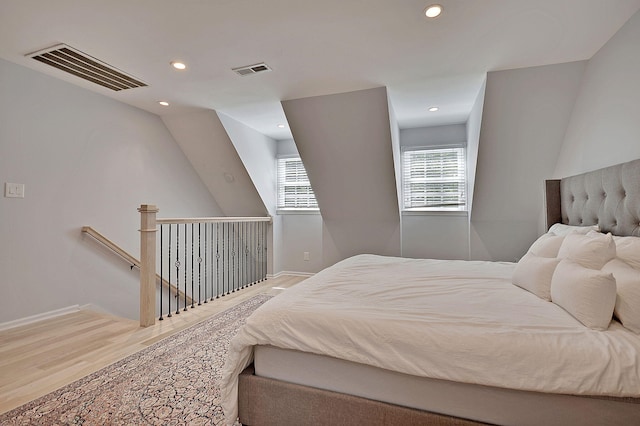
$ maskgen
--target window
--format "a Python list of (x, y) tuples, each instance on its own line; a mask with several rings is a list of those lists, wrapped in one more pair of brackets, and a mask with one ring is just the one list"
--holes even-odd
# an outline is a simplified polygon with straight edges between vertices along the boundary
[(402, 157), (403, 177), (403, 209), (408, 210), (466, 210), (466, 172), (465, 149), (462, 147), (430, 148), (429, 149), (405, 150)]
[(277, 161), (277, 187), (278, 192), (277, 209), (295, 209), (318, 210), (318, 205), (313, 190), (311, 186), (305, 169), (300, 157), (293, 157), (289, 158), (279, 158)]

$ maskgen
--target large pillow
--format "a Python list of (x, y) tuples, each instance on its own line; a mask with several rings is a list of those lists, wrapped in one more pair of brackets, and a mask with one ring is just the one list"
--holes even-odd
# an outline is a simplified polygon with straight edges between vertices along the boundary
[(616, 256), (636, 269), (640, 269), (640, 237), (622, 237), (614, 236), (613, 238), (616, 245)]
[(528, 252), (540, 257), (554, 258), (558, 256), (559, 249), (565, 237), (563, 236), (558, 236), (550, 233), (546, 233), (539, 237), (531, 246), (528, 251)]
[(595, 330), (606, 330), (612, 318), (616, 299), (616, 281), (612, 274), (584, 267), (577, 263), (565, 259), (559, 263), (552, 277), (551, 290), (552, 302), (560, 306), (584, 325)]
[(602, 268), (602, 272), (613, 274), (616, 281), (617, 295), (614, 312), (616, 317), (619, 319), (623, 326), (637, 333), (640, 333), (640, 270), (635, 269), (617, 257), (609, 262)]
[(552, 225), (549, 229), (548, 233), (560, 236), (564, 236), (575, 233), (580, 234), (586, 234), (591, 231), (598, 231), (600, 230), (598, 225), (585, 226), (581, 226), (567, 225), (561, 223), (557, 223)]
[(616, 246), (611, 234), (604, 234), (594, 231), (590, 231), (587, 235), (577, 234), (569, 234), (564, 239), (558, 253), (558, 257), (562, 259), (568, 259), (587, 268), (600, 270), (605, 264), (616, 256)]
[(512, 283), (534, 294), (544, 300), (551, 301), (551, 283), (554, 272), (560, 260), (556, 258), (540, 257), (532, 253), (528, 253), (517, 263), (512, 279)]

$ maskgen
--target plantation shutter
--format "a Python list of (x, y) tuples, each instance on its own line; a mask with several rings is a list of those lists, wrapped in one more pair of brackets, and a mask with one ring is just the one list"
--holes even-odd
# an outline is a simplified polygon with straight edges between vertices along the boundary
[(317, 209), (318, 205), (303, 164), (299, 157), (281, 158), (277, 159), (278, 191), (278, 209)]
[(451, 148), (428, 149), (403, 151), (403, 203), (405, 209), (420, 208), (464, 208), (466, 204), (466, 180), (465, 149), (461, 147)]

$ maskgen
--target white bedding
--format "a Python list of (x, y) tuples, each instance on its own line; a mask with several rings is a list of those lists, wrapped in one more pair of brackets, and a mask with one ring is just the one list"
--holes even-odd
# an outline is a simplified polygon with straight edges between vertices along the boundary
[(511, 284), (514, 263), (423, 260), (361, 255), (340, 262), (267, 302), (253, 314), (231, 343), (223, 377), (223, 407), (230, 425), (237, 416), (237, 375), (251, 362), (254, 345), (269, 345), (335, 357), (413, 375), (515, 389), (581, 395), (640, 396), (640, 337), (614, 321), (607, 331), (594, 331), (585, 327), (561, 308)]

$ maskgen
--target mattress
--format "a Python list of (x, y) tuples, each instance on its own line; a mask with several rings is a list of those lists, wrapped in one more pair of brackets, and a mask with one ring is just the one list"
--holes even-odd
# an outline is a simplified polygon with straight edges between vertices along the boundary
[(542, 424), (550, 426), (629, 425), (629, 419), (640, 418), (640, 403), (615, 400), (521, 391), (418, 377), (320, 355), (262, 345), (255, 347), (254, 358), (255, 374), (262, 377), (346, 394), (451, 416), (494, 424), (512, 424), (536, 426)]
[(413, 376), (493, 387), (544, 393), (628, 397), (640, 397), (640, 337), (614, 322), (605, 332), (589, 330), (561, 308), (511, 284), (515, 264), (495, 262), (422, 260), (366, 255), (359, 255), (340, 262), (269, 301), (255, 311), (231, 343), (228, 360), (223, 373), (223, 407), (230, 420), (237, 414), (237, 376), (253, 359), (253, 346), (267, 345), (330, 357)]

